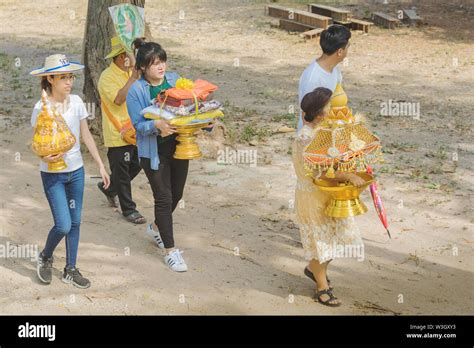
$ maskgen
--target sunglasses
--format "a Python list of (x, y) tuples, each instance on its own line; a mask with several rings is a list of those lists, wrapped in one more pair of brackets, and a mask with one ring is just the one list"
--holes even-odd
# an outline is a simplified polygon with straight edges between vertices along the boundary
[(76, 75), (74, 74), (70, 74), (68, 75), (62, 75), (60, 76), (60, 80), (65, 81), (69, 81), (67, 80), (74, 81), (76, 79)]

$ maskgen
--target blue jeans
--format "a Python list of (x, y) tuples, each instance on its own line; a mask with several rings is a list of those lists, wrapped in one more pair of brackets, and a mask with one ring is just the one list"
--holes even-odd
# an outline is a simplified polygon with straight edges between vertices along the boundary
[(50, 258), (60, 241), (65, 237), (66, 247), (66, 256), (67, 262), (66, 267), (71, 268), (75, 267), (76, 263), (78, 249), (80, 230), (82, 203), (83, 205), (84, 181), (84, 168), (82, 167), (72, 172), (64, 173), (53, 173), (41, 172), (41, 176), (45, 193), (50, 206), (54, 221), (54, 225), (48, 235), (45, 247), (43, 251), (43, 256)]

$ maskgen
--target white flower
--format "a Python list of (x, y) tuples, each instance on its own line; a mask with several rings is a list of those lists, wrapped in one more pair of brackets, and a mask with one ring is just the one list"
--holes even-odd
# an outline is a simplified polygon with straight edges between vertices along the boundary
[(365, 145), (365, 142), (362, 140), (358, 138), (352, 133), (351, 134), (351, 141), (349, 145), (349, 149), (353, 151), (358, 151), (363, 149)]

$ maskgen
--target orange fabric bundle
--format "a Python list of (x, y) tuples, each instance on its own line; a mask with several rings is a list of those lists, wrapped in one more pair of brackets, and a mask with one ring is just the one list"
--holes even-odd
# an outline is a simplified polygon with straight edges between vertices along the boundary
[(187, 89), (180, 89), (175, 87), (166, 90), (164, 94), (168, 97), (180, 100), (187, 99), (192, 99), (196, 98), (202, 100), (206, 100), (209, 94), (213, 92), (219, 88), (217, 86), (205, 80), (196, 80), (194, 83), (194, 88), (189, 90)]

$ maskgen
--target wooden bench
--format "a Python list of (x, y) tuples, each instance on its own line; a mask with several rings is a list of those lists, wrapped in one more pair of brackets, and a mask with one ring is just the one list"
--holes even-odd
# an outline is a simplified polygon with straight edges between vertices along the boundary
[(407, 23), (411, 25), (417, 25), (417, 26), (421, 24), (423, 19), (422, 17), (418, 16), (415, 9), (403, 9), (403, 17), (402, 21)]
[(324, 29), (322, 28), (317, 28), (301, 33), (303, 34), (299, 34), (305, 39), (312, 39), (320, 35), (321, 33)]
[(311, 13), (305, 11), (301, 11), (276, 5), (266, 5), (266, 12), (269, 16), (273, 17), (297, 22), (315, 27), (327, 28), (330, 23), (331, 18)]
[(316, 29), (314, 26), (309, 25), (305, 24), (292, 20), (284, 19), (280, 19), (280, 28), (283, 29), (290, 31), (303, 32), (304, 32)]
[(325, 29), (330, 25), (331, 19), (330, 17), (320, 15), (303, 11), (295, 11), (294, 16), (295, 14), (295, 20), (301, 23)]
[(308, 4), (308, 8), (309, 12), (325, 16), (330, 17), (336, 22), (340, 24), (346, 24), (350, 23), (349, 19), (350, 11), (342, 9), (324, 5), (316, 4)]
[(264, 8), (266, 9), (266, 14), (272, 17), (279, 18), (289, 19), (290, 13), (292, 10), (288, 8), (282, 6), (276, 5), (268, 5)]
[(399, 24), (399, 20), (391, 16), (381, 12), (373, 12), (372, 17), (374, 24), (390, 29), (395, 29)]
[(350, 29), (355, 30), (361, 30), (368, 34), (369, 30), (369, 29), (374, 23), (358, 19), (354, 18), (350, 18), (351, 23), (350, 25)]

